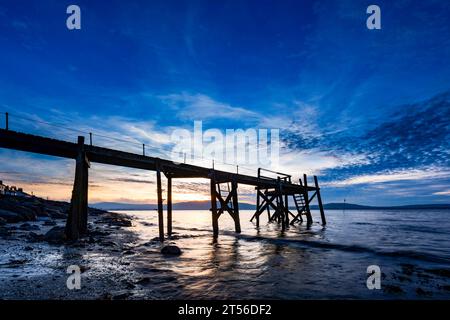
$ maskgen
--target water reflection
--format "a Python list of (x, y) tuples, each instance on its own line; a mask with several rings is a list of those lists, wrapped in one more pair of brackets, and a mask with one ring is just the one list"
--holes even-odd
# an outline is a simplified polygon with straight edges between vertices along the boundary
[[(449, 243), (449, 230), (435, 225), (436, 234), (430, 233), (431, 227), (430, 219), (419, 218), (424, 229), (417, 225), (418, 218), (410, 214), (402, 213), (405, 219), (405, 224), (399, 223), (402, 217), (397, 213), (397, 223), (386, 223), (387, 214), (383, 212), (346, 212), (344, 220), (341, 212), (329, 215), (327, 229), (316, 222), (308, 229), (305, 224), (291, 226), (283, 232), (278, 224), (261, 222), (259, 227), (249, 221), (253, 212), (241, 212), (242, 234), (235, 234), (233, 219), (219, 219), (220, 235), (216, 242), (212, 238), (210, 213), (194, 211), (174, 211), (174, 227), (175, 235), (172, 241), (183, 250), (183, 255), (173, 258), (162, 257), (159, 253), (160, 245), (156, 244), (145, 253), (136, 257), (133, 261), (143, 269), (156, 270), (163, 270), (165, 275), (153, 273), (152, 277), (159, 280), (152, 283), (166, 293), (171, 292), (170, 297), (207, 299), (214, 298), (281, 298), (286, 299), (336, 297), (372, 297), (365, 286), (366, 266), (375, 263), (382, 263), (385, 268), (393, 268), (400, 263), (411, 263), (410, 257), (391, 259), (383, 253), (387, 250), (415, 250), (438, 255), (444, 258), (449, 256), (448, 251), (442, 249), (442, 245)], [(129, 212), (135, 217), (136, 229), (142, 244), (157, 236), (156, 217), (147, 213)], [(411, 239), (419, 238), (423, 240), (410, 243)], [(169, 274), (170, 281), (165, 278)]]

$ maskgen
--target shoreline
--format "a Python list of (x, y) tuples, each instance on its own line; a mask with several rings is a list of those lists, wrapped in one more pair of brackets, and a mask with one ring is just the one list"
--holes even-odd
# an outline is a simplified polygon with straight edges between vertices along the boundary
[[(0, 299), (14, 300), (79, 299), (101, 299), (105, 300), (118, 299), (127, 299), (133, 296), (149, 299), (157, 299), (145, 285), (146, 280), (134, 269), (130, 260), (134, 252), (137, 239), (135, 234), (126, 229), (132, 225), (131, 219), (122, 214), (89, 208), (88, 234), (75, 242), (64, 241), (57, 232), (52, 236), (50, 231), (64, 228), (69, 203), (50, 201), (34, 197), (23, 199), (9, 199), (2, 197), (0, 201), (0, 216), (8, 217), (11, 222), (5, 222), (3, 217), (0, 229)], [(69, 290), (66, 284), (69, 274), (66, 269), (72, 265), (79, 266), (81, 273), (81, 290)], [(139, 249), (149, 254), (161, 254), (162, 244), (154, 239)], [(12, 212), (11, 202), (20, 200), (20, 204)], [(17, 217), (11, 214), (7, 215), (5, 211), (22, 216), (24, 220), (16, 222)]]

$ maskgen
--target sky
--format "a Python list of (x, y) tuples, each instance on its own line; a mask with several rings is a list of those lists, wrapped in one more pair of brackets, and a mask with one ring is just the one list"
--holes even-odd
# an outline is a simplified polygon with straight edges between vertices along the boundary
[[(171, 145), (171, 133), (178, 128), (193, 129), (194, 121), (203, 121), (203, 129), (280, 129), (280, 169), (297, 179), (304, 173), (318, 175), (324, 202), (348, 202), (373, 205), (393, 205), (421, 203), (450, 203), (450, 4), (446, 1), (262, 1), (177, 1), (122, 1), (0, 0), (0, 124), (4, 123), (4, 112), (10, 112), (10, 129), (75, 141), (77, 135), (93, 132), (94, 144), (140, 153), (144, 142), (148, 154), (163, 157)], [(23, 187), (26, 191), (52, 199), (69, 200), (75, 171), (73, 161), (1, 149), (0, 154), (0, 180)], [(109, 201), (154, 203), (156, 198), (155, 173), (93, 164), (90, 173), (89, 202)], [(208, 200), (208, 184), (202, 180), (181, 180), (174, 183), (174, 201)], [(367, 6), (375, 4), (381, 8), (381, 30), (370, 30), (366, 28)], [(66, 28), (67, 8), (72, 3), (81, 8), (81, 30), (70, 30)], [(241, 185), (240, 192), (242, 201), (254, 202), (254, 189)], [(239, 168), (242, 173), (255, 174), (257, 165)]]

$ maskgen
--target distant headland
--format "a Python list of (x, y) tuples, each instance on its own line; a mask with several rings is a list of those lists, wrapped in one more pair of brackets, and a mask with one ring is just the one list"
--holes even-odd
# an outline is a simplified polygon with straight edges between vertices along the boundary
[[(324, 208), (330, 210), (397, 210), (432, 209), (450, 209), (450, 204), (420, 204), (396, 206), (372, 206), (347, 203), (330, 203), (324, 204)], [(91, 204), (91, 206), (98, 209), (107, 210), (157, 210), (157, 204), (138, 204), (114, 202), (99, 202)], [(209, 200), (203, 201), (193, 201), (181, 202), (173, 204), (173, 210), (209, 210), (211, 205)], [(255, 210), (256, 206), (250, 203), (240, 202), (239, 206), (241, 210)], [(318, 209), (318, 206), (314, 205), (313, 204), (312, 209)]]

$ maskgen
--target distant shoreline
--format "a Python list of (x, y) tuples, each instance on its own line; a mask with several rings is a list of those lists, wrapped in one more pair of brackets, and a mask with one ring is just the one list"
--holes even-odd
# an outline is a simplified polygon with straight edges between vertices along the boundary
[[(371, 206), (348, 203), (329, 203), (324, 205), (324, 210), (421, 210), (419, 209), (428, 210), (435, 210), (450, 209), (450, 204), (424, 204), (412, 205), (390, 206)], [(142, 210), (150, 211), (157, 210), (157, 205), (151, 204), (134, 204), (110, 202), (93, 203), (91, 206), (98, 209), (112, 211), (110, 210), (123, 211), (144, 211)], [(210, 201), (196, 201), (175, 203), (173, 206), (173, 210), (210, 210)], [(241, 210), (254, 210), (256, 209), (255, 205), (248, 203), (240, 203), (239, 206)], [(319, 206), (315, 205), (311, 205), (311, 209), (317, 210)], [(294, 207), (290, 206), (291, 211), (297, 209)], [(164, 210), (168, 209), (164, 204)]]

